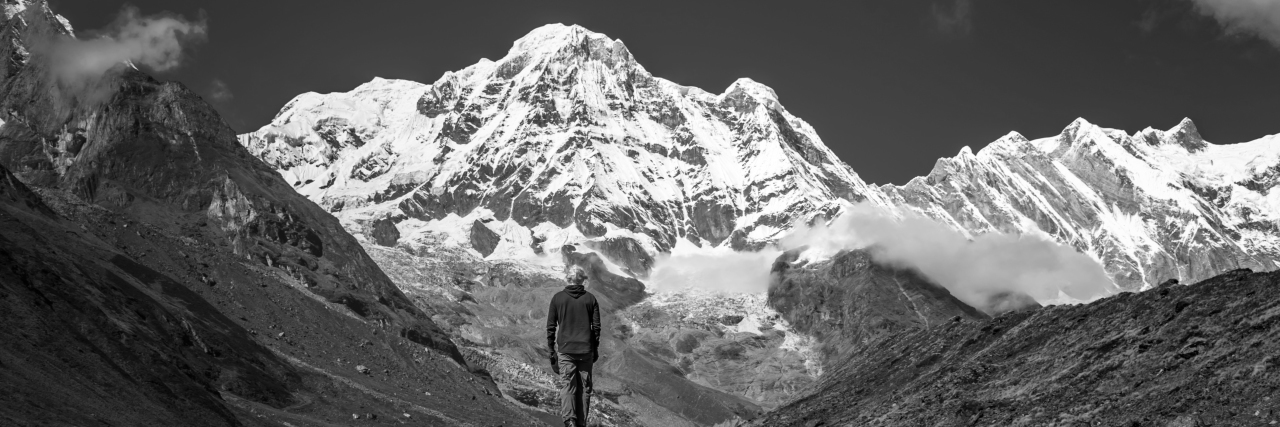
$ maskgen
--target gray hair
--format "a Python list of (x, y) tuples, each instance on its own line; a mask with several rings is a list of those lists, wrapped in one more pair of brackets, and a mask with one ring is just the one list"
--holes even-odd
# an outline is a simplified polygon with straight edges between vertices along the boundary
[(579, 285), (586, 281), (587, 277), (586, 271), (581, 266), (571, 266), (566, 269), (565, 281), (571, 284)]

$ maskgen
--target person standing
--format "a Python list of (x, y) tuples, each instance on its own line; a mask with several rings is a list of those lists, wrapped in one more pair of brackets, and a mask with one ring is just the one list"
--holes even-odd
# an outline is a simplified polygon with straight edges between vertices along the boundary
[(598, 348), (600, 340), (601, 325), (597, 299), (583, 287), (588, 276), (581, 267), (574, 266), (569, 268), (565, 278), (568, 285), (551, 299), (547, 319), (547, 338), (553, 372), (562, 376), (564, 383), (561, 389), (561, 414), (566, 427), (586, 427), (592, 393), (592, 367), (599, 357)]

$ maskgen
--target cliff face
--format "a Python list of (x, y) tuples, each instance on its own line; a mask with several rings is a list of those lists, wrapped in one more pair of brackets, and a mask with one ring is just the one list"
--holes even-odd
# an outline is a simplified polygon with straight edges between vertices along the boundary
[(872, 249), (841, 252), (828, 260), (813, 264), (798, 260), (801, 251), (787, 252), (775, 261), (772, 271), (774, 281), (768, 291), (768, 304), (775, 309), (798, 331), (815, 337), (821, 344), (821, 350), (826, 360), (835, 360), (855, 349), (892, 335), (918, 329), (928, 330), (935, 329), (954, 321), (988, 319), (987, 315), (955, 298), (944, 288), (928, 280), (915, 271), (889, 267), (873, 261)]
[(769, 426), (868, 425), (1065, 425), (1101, 423), (1111, 425), (1267, 425), (1280, 419), (1275, 399), (1280, 399), (1280, 366), (1276, 362), (1280, 329), (1280, 273), (1257, 273), (1238, 269), (1186, 287), (1171, 283), (1142, 293), (1124, 293), (1084, 305), (1058, 306), (1004, 315), (991, 320), (950, 321), (933, 328), (901, 331), (858, 346), (833, 363), (811, 393), (759, 419), (751, 425)]

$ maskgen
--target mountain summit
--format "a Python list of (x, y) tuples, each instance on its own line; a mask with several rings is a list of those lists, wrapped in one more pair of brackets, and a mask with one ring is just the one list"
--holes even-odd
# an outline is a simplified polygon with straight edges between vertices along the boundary
[[(529, 254), (580, 242), (637, 249), (649, 254), (668, 251), (682, 238), (700, 245), (727, 245), (737, 249), (758, 247), (776, 238), (797, 219), (814, 213), (835, 213), (843, 200), (860, 200), (879, 192), (865, 183), (824, 145), (810, 125), (786, 112), (770, 88), (747, 79), (737, 81), (719, 96), (654, 77), (635, 62), (623, 43), (576, 26), (547, 25), (520, 39), (505, 57), (448, 73), (432, 85), (377, 79), (345, 94), (303, 94), (289, 103), (270, 125), (240, 138), (243, 145), (279, 170), (299, 191), (346, 219), (362, 222), (389, 219), (408, 237), (443, 221), (468, 228), (478, 223), (502, 237), (495, 246), (478, 248), (484, 256)], [(632, 265), (640, 275), (647, 267)]]

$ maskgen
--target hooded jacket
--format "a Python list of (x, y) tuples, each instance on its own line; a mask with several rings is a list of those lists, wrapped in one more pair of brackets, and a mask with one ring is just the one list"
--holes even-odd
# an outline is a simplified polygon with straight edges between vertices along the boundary
[(548, 347), (553, 353), (580, 354), (595, 353), (598, 349), (601, 328), (598, 304), (596, 298), (581, 285), (569, 285), (555, 295), (550, 303), (547, 319), (547, 335)]

